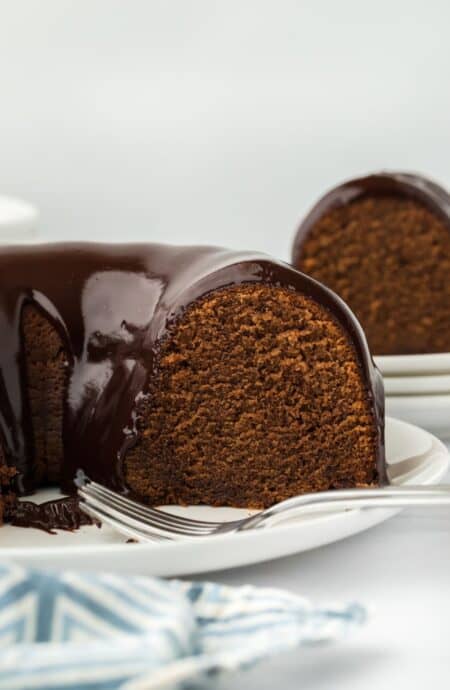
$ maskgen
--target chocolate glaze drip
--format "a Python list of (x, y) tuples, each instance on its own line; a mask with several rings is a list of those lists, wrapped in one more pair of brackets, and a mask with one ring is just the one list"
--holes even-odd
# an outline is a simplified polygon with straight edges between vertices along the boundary
[(303, 244), (308, 234), (315, 224), (326, 214), (335, 209), (367, 196), (392, 196), (412, 199), (428, 207), (431, 212), (440, 217), (450, 230), (450, 194), (434, 182), (422, 176), (403, 172), (383, 172), (368, 176), (352, 179), (334, 188), (323, 196), (310, 211), (300, 225), (294, 240), (292, 252), (292, 262), (295, 266), (300, 258)]
[[(155, 367), (159, 344), (169, 325), (196, 299), (215, 289), (242, 283), (265, 283), (289, 288), (310, 296), (329, 310), (348, 333), (360, 360), (378, 431), (378, 466), (381, 479), (385, 477), (384, 432), (384, 396), (381, 376), (373, 365), (362, 330), (345, 304), (333, 293), (318, 283), (288, 266), (258, 254), (203, 247), (175, 247), (151, 244), (121, 245), (81, 244), (69, 243), (2, 248), (0, 255), (0, 320), (2, 337), (0, 349), (0, 429), (8, 464), (18, 467), (20, 493), (29, 493), (35, 489), (31, 471), (33, 460), (32, 433), (28, 404), (25, 364), (21, 333), (21, 312), (26, 303), (36, 304), (59, 331), (69, 358), (68, 383), (64, 401), (63, 439), (64, 459), (61, 485), (65, 492), (73, 491), (73, 478), (80, 467), (91, 478), (122, 492), (126, 491), (122, 470), (123, 459), (127, 450), (136, 441), (135, 414), (137, 402), (148, 393), (148, 383)], [(35, 509), (28, 508), (21, 514), (30, 516)]]
[(71, 531), (77, 530), (80, 526), (93, 524), (91, 518), (80, 510), (78, 499), (74, 496), (49, 501), (39, 504), (29, 501), (18, 501), (10, 522), (13, 526), (24, 527), (29, 527), (43, 530), (51, 534), (55, 534), (56, 529)]

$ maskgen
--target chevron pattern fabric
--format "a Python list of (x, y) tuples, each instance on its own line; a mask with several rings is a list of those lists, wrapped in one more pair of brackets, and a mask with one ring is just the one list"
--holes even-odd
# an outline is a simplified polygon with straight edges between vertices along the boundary
[(0, 690), (148, 690), (180, 687), (193, 682), (198, 686), (220, 672), (238, 670), (280, 651), (307, 644), (334, 641), (365, 620), (364, 610), (358, 605), (315, 607), (305, 599), (282, 591), (249, 587), (232, 588), (210, 583), (167, 581), (152, 578), (78, 574), (73, 572), (59, 574), (28, 570), (13, 565), (0, 567)]

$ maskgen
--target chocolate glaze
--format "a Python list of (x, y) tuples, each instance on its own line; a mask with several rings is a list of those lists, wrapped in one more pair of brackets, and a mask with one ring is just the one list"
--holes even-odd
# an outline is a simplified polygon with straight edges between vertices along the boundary
[(2, 339), (0, 349), (0, 427), (8, 463), (18, 468), (20, 494), (35, 490), (31, 473), (33, 454), (24, 357), (21, 334), (21, 313), (25, 304), (34, 302), (59, 331), (69, 358), (67, 391), (64, 402), (63, 440), (64, 458), (61, 486), (66, 492), (73, 491), (73, 478), (80, 467), (91, 478), (120, 491), (126, 492), (122, 469), (124, 455), (137, 439), (135, 423), (136, 405), (147, 394), (149, 380), (155, 370), (159, 344), (169, 326), (193, 301), (215, 289), (242, 283), (264, 283), (296, 290), (311, 297), (329, 310), (344, 327), (357, 352), (374, 413), (378, 437), (377, 459), (380, 478), (385, 481), (384, 426), (384, 397), (381, 377), (372, 362), (362, 330), (350, 311), (336, 295), (317, 282), (286, 265), (259, 254), (204, 247), (176, 247), (152, 244), (114, 245), (68, 243), (7, 247), (0, 252), (0, 316)]
[(54, 534), (56, 529), (71, 531), (77, 530), (80, 526), (93, 524), (92, 519), (86, 514), (80, 510), (78, 499), (74, 496), (49, 501), (39, 504), (29, 501), (18, 501), (14, 510), (13, 516), (10, 521), (13, 526), (35, 528)]
[(434, 182), (422, 176), (403, 172), (382, 172), (377, 174), (349, 180), (332, 189), (319, 200), (301, 223), (294, 240), (292, 252), (292, 262), (295, 266), (300, 259), (304, 242), (311, 229), (324, 215), (335, 209), (367, 196), (390, 196), (406, 198), (414, 200), (429, 208), (431, 212), (440, 217), (450, 230), (450, 194)]

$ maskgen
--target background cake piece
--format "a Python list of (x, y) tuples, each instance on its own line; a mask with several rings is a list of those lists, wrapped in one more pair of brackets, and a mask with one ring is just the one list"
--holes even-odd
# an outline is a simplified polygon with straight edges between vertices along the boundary
[(450, 196), (447, 191), (423, 177), (402, 173), (384, 173), (348, 181), (329, 192), (316, 204), (300, 226), (294, 242), (292, 261), (294, 266), (323, 282), (340, 295), (356, 314), (365, 331), (372, 352), (378, 355), (450, 352)]

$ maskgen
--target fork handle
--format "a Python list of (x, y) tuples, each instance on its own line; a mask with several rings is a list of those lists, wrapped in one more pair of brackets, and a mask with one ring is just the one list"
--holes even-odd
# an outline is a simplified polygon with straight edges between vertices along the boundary
[(247, 520), (238, 530), (246, 530), (273, 524), (281, 520), (312, 512), (318, 514), (334, 509), (345, 510), (359, 508), (392, 508), (440, 506), (450, 506), (450, 485), (439, 485), (435, 486), (413, 486), (376, 488), (372, 489), (349, 489), (328, 491), (291, 498), (279, 503)]

